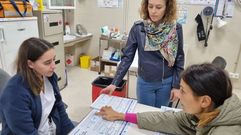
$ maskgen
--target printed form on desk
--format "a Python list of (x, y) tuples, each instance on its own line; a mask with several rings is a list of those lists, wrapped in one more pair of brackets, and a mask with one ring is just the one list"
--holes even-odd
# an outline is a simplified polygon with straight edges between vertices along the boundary
[(100, 116), (95, 115), (95, 113), (99, 111), (101, 108), (102, 107), (106, 105), (110, 106), (115, 110), (119, 112), (125, 113), (128, 112), (133, 112), (134, 109), (136, 105), (137, 101), (133, 99), (123, 98), (114, 96), (110, 96), (105, 94), (103, 94), (99, 96), (91, 106), (93, 109), (81, 122), (78, 126), (74, 128), (74, 130), (68, 135), (123, 135), (122, 133), (125, 128), (123, 127), (127, 126), (127, 122), (123, 121), (107, 121), (105, 120)]
[[(134, 112), (135, 107), (137, 103), (137, 100), (119, 97), (115, 96), (110, 96), (105, 94), (101, 94), (90, 107), (94, 109), (68, 134), (70, 135), (126, 135), (127, 133), (128, 128), (130, 128), (137, 125), (128, 122), (122, 121), (109, 121), (105, 120), (100, 116), (95, 115), (96, 111), (97, 113), (104, 105), (110, 106), (116, 111), (124, 113), (129, 112)], [(168, 111), (174, 109), (172, 108), (163, 107), (159, 110), (162, 111)], [(161, 133), (153, 132), (152, 135), (167, 135)]]

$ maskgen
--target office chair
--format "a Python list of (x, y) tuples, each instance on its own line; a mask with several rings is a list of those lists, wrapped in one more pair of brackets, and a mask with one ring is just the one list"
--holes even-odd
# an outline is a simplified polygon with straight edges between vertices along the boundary
[(218, 67), (224, 69), (225, 69), (225, 68), (227, 64), (226, 60), (222, 57), (221, 56), (217, 56), (217, 58), (216, 56), (212, 62), (212, 64), (213, 64)]
[[(2, 92), (5, 85), (10, 78), (10, 75), (6, 72), (4, 70), (0, 69), (0, 98), (2, 93)], [(0, 118), (0, 124), (2, 121), (1, 116)], [(1, 133), (1, 128), (0, 130), (0, 135)], [(0, 107), (1, 109), (1, 105)]]

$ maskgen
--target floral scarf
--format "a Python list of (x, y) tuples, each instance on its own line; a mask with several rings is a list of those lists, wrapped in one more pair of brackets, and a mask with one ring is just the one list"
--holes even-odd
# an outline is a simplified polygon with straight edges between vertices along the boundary
[(163, 56), (168, 62), (168, 66), (172, 67), (174, 65), (178, 47), (178, 40), (176, 28), (176, 23), (170, 24), (168, 24), (160, 23), (158, 26), (153, 23), (149, 20), (144, 20), (144, 28), (147, 34), (146, 39), (146, 43), (144, 49), (146, 51), (155, 51), (160, 50), (160, 51)]

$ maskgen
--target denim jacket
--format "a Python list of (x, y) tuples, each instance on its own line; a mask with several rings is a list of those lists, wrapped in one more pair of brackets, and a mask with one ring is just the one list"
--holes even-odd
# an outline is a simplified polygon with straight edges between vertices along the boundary
[(159, 81), (166, 78), (173, 76), (173, 80), (172, 87), (175, 88), (179, 88), (180, 78), (180, 72), (183, 71), (184, 67), (184, 61), (183, 40), (183, 35), (182, 26), (179, 24), (177, 24), (178, 44), (178, 50), (174, 65), (173, 67), (169, 67), (167, 62), (162, 55), (159, 50), (155, 51), (144, 51), (144, 48), (146, 40), (146, 33), (144, 29), (144, 24), (142, 21), (139, 21), (135, 22), (130, 31), (126, 46), (125, 47), (122, 51), (123, 55), (122, 56), (121, 62), (118, 67), (118, 69), (112, 83), (113, 84), (117, 86), (121, 81), (127, 72), (134, 58), (137, 48), (138, 50), (138, 75), (146, 81), (148, 82), (152, 82)]

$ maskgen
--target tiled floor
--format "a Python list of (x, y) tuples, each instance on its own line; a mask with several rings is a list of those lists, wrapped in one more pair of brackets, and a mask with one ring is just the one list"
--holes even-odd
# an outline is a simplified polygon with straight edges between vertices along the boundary
[[(88, 113), (90, 110), (90, 105), (92, 102), (92, 81), (96, 79), (99, 76), (97, 72), (94, 72), (87, 69), (82, 69), (76, 66), (77, 67), (74, 67), (68, 68), (68, 86), (61, 91), (62, 96), (64, 101), (68, 106), (67, 111), (71, 119), (75, 121), (79, 121), (83, 119)], [(136, 80), (136, 76), (130, 76), (129, 94), (128, 96), (132, 98), (136, 98), (135, 91)], [(235, 92), (241, 99), (241, 90), (234, 90), (234, 94)]]

